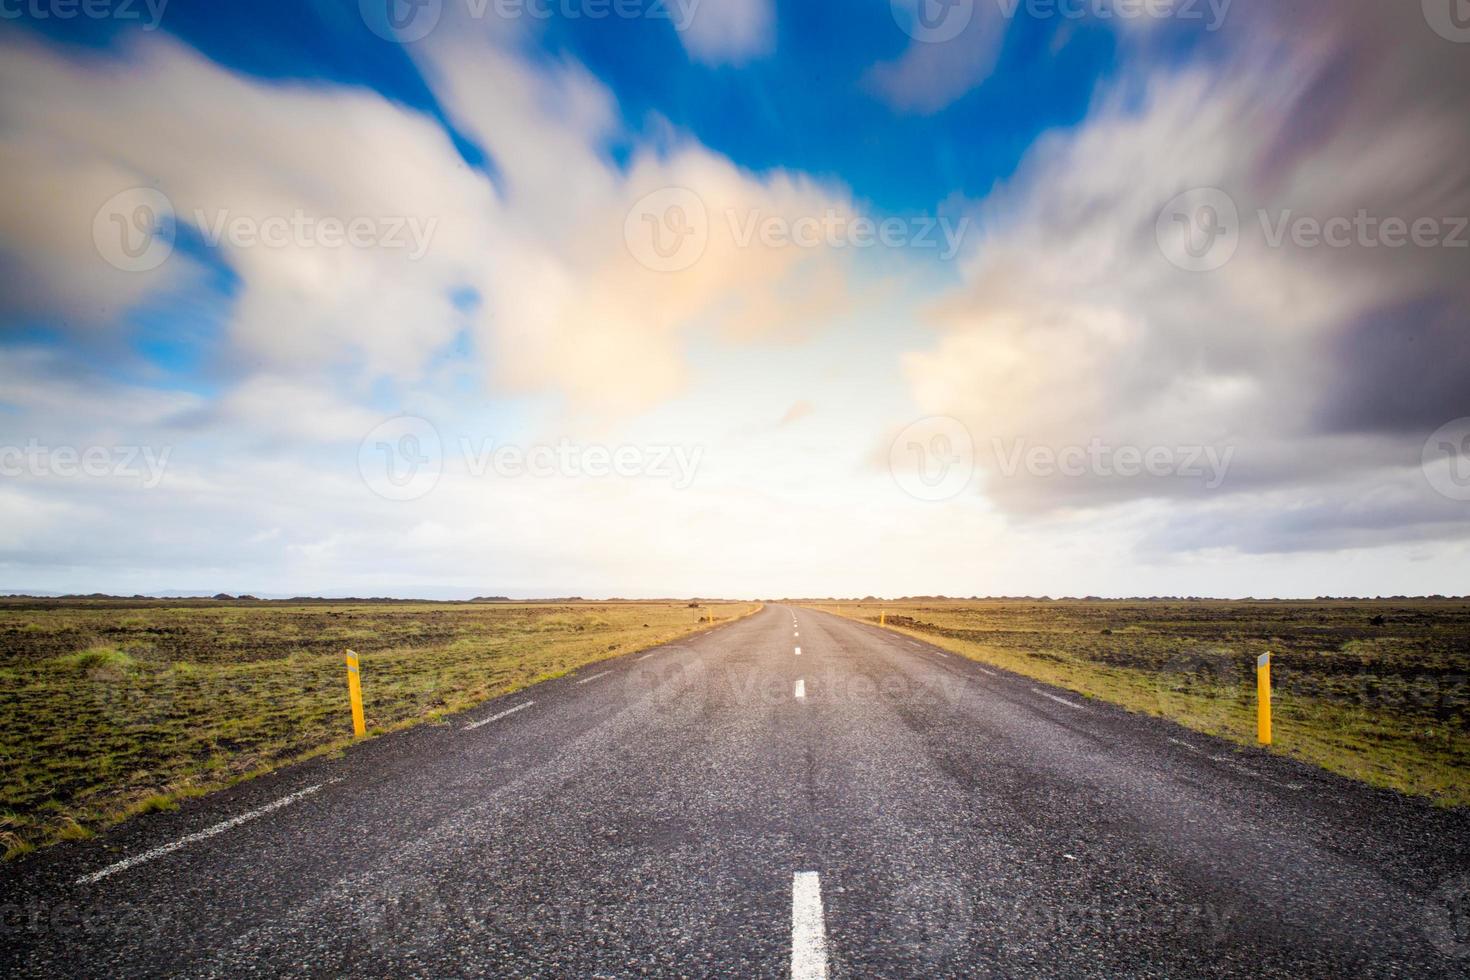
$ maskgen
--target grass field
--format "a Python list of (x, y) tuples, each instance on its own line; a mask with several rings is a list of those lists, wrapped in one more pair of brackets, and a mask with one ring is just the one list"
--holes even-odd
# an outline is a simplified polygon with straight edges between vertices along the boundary
[(815, 607), (876, 624), (882, 612), (888, 626), (968, 657), (1244, 744), (1255, 744), (1255, 658), (1267, 650), (1273, 654), (1274, 750), (1374, 785), (1427, 797), (1445, 806), (1470, 806), (1470, 602), (1450, 600), (1295, 602), (1152, 601), (1138, 602), (994, 600), (875, 603), (812, 603)]
[(56, 840), (76, 839), (133, 814), (176, 807), (178, 801), (309, 755), (337, 749), (351, 740), (342, 651), (351, 647), (361, 655), (367, 722), (370, 735), (427, 721), (603, 659), (676, 639), (698, 629), (701, 615), (727, 620), (755, 610), (755, 604), (715, 604), (691, 609), (687, 603), (441, 604), (0, 600), (0, 844), (9, 858)]

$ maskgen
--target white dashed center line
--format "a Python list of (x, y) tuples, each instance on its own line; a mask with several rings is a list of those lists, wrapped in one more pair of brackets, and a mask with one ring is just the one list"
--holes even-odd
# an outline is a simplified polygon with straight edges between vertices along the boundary
[(1031, 688), (1032, 692), (1079, 711), (1088, 711), (1088, 709), (1067, 699), (1045, 692), (1035, 688)]
[(318, 783), (266, 805), (167, 844), (115, 863), (93, 873), (77, 879), (75, 884), (80, 885), (92, 884), (114, 874), (166, 855), (190, 844), (210, 838), (298, 801), (317, 792), (323, 787)]
[(609, 675), (612, 671), (604, 671), (580, 680), (576, 681), (577, 684), (586, 684)]
[(474, 730), (504, 718), (531, 706), (536, 702), (528, 701), (484, 719), (464, 726), (463, 731), (469, 731)]
[(796, 872), (793, 881), (791, 980), (824, 980), (828, 976), (826, 936), (819, 877), (817, 872)]
[(795, 681), (794, 694), (796, 699), (801, 700), (805, 699), (806, 695), (804, 683), (804, 679), (799, 679)]
[(800, 646), (796, 646), (794, 649), (794, 655), (800, 656), (802, 651)]

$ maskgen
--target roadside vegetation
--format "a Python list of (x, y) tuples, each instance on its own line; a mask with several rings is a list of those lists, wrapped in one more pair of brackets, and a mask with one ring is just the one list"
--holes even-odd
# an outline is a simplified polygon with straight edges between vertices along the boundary
[(132, 814), (176, 808), (180, 799), (231, 784), (291, 761), (338, 749), (352, 741), (343, 656), (349, 647), (361, 656), (366, 719), (370, 735), (429, 721), (597, 661), (673, 640), (709, 625), (755, 611), (755, 604), (621, 603), (273, 603), (256, 601), (0, 600), (0, 847), (8, 858), (59, 840), (79, 839)]
[(1018, 600), (960, 601), (899, 601), (892, 603), (866, 602), (809, 603), (814, 607), (875, 624), (883, 615), (887, 627), (982, 662), (1245, 745), (1255, 745), (1255, 660), (1262, 652), (1272, 652), (1274, 738), (1271, 749), (1375, 786), (1423, 796), (1445, 806), (1470, 806), (1470, 602), (1455, 600), (1405, 600), (1293, 602)]

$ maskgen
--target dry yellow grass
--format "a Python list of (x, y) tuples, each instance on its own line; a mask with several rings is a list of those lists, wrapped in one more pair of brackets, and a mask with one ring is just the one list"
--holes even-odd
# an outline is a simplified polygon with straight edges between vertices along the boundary
[(0, 601), (0, 758), (0, 843), (9, 857), (57, 840), (75, 839), (128, 816), (176, 806), (177, 801), (299, 759), (339, 748), (351, 740), (342, 651), (351, 646), (361, 656), (367, 724), (371, 735), (429, 721), (591, 663), (673, 640), (697, 630), (705, 613), (724, 621), (756, 610), (755, 604), (716, 604), (691, 609), (687, 603), (411, 604)]
[(1199, 602), (937, 601), (813, 603), (818, 608), (876, 624), (883, 613), (888, 627), (983, 662), (1245, 745), (1255, 745), (1254, 660), (1267, 649), (1273, 653), (1273, 750), (1376, 786), (1427, 797), (1445, 806), (1470, 806), (1470, 602), (1417, 600), (1370, 602)]

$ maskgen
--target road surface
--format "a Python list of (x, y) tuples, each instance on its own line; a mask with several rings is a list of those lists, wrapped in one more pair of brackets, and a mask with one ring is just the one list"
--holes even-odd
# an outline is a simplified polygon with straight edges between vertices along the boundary
[(338, 758), (315, 760), (0, 869), (0, 976), (285, 975), (868, 977), (1465, 975), (1470, 969), (1470, 819), (1040, 685), (879, 629), (799, 607), (769, 606), (757, 614), (681, 642), (601, 663), (433, 725), (363, 743)]

